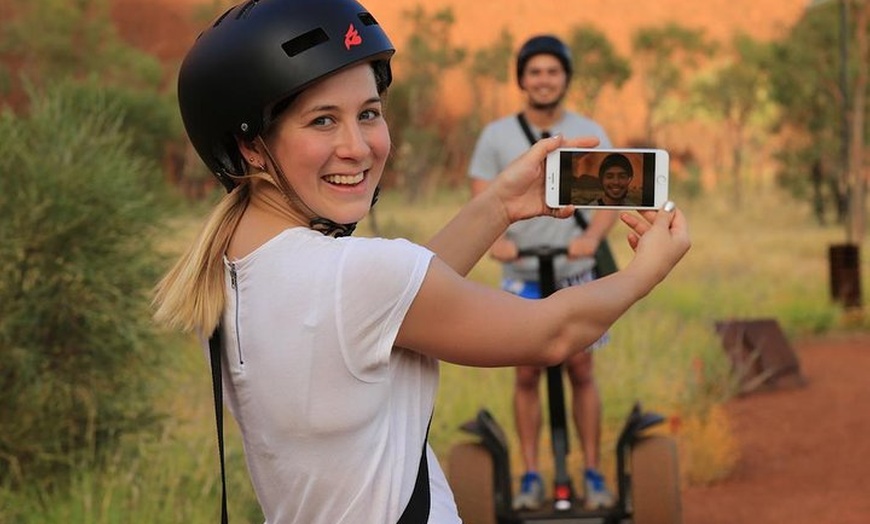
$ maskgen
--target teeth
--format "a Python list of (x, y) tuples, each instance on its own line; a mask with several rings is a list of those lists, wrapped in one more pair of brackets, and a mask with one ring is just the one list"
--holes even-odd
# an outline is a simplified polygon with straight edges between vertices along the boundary
[(347, 185), (353, 185), (362, 182), (364, 175), (363, 173), (359, 173), (355, 175), (329, 175), (323, 178), (328, 182), (334, 184)]

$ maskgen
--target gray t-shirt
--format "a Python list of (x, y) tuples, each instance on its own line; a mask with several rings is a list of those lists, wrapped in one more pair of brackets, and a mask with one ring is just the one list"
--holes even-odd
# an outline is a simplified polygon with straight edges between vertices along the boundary
[[(511, 162), (529, 149), (530, 144), (521, 127), (515, 114), (491, 122), (485, 127), (478, 140), (469, 164), (469, 176), (475, 179), (492, 180)], [(573, 217), (558, 219), (550, 217), (537, 217), (512, 224), (507, 230), (506, 237), (515, 242), (520, 249), (542, 246), (566, 247), (573, 238), (582, 234)], [(611, 143), (603, 128), (595, 122), (567, 110), (562, 119), (546, 131), (553, 135), (558, 134), (567, 137), (596, 136), (601, 140), (599, 147), (606, 148), (611, 147)], [(520, 259), (511, 263), (503, 264), (503, 278), (538, 281), (537, 261), (533, 259)], [(555, 257), (555, 275), (558, 280), (587, 271), (595, 265), (592, 257), (568, 261), (566, 257)], [(531, 126), (534, 136), (540, 136), (542, 130)], [(587, 224), (591, 217), (586, 213)]]

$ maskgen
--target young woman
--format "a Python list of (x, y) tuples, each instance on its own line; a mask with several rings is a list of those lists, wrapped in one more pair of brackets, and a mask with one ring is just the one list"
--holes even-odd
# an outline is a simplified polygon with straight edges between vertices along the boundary
[(662, 280), (690, 246), (684, 217), (676, 210), (623, 217), (636, 255), (623, 271), (586, 286), (564, 290), (545, 300), (530, 301), (466, 280), (464, 276), (512, 221), (539, 215), (569, 216), (571, 209), (552, 210), (544, 206), (543, 163), (547, 153), (560, 146), (594, 147), (596, 139), (565, 141), (558, 137), (542, 141), (505, 170), (489, 189), (469, 202), (425, 247), (403, 240), (347, 237), (372, 206), (391, 145), (383, 112), (393, 46), (375, 19), (353, 0), (259, 0), (236, 5), (200, 36), (181, 65), (178, 96), (187, 133), (201, 157), (229, 191), (209, 218), (201, 235), (160, 283), (156, 292), (157, 320), (207, 336), (217, 329), (222, 334), (224, 398), (240, 427), (252, 481), (268, 523), (385, 523), (398, 521), (408, 505), (425, 508), (418, 522), (459, 522), (459, 518), (443, 474), (425, 441), (437, 390), (439, 360), (472, 366), (551, 365), (586, 347), (635, 302)]

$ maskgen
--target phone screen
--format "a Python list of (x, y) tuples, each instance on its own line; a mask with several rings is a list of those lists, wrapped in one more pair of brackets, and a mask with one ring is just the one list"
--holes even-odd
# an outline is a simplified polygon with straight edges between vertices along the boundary
[(655, 189), (656, 152), (571, 151), (561, 151), (559, 161), (559, 205), (655, 207)]

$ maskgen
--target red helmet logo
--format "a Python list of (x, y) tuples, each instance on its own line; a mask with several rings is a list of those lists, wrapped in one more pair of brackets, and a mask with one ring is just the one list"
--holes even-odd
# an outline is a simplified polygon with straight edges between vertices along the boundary
[(353, 46), (362, 44), (362, 39), (355, 27), (354, 27), (352, 23), (349, 26), (344, 38), (345, 47), (349, 50)]

